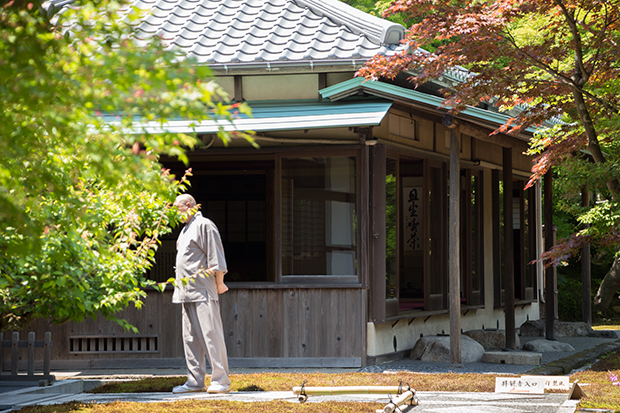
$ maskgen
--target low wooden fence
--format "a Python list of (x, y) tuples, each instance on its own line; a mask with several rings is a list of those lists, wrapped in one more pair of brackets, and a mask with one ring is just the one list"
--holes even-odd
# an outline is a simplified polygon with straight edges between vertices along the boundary
[[(35, 333), (31, 331), (28, 335), (28, 340), (19, 340), (19, 332), (13, 332), (10, 340), (4, 340), (4, 333), (0, 333), (0, 381), (47, 381), (49, 385), (56, 378), (50, 374), (50, 365), (52, 341), (50, 332), (45, 332), (43, 340), (35, 340)], [(35, 348), (43, 348), (43, 373), (35, 374)], [(27, 348), (27, 353), (26, 374), (20, 374), (19, 367), (20, 349)], [(4, 374), (3, 367), (4, 362), (5, 349), (10, 349), (11, 358), (10, 359), (10, 374)]]

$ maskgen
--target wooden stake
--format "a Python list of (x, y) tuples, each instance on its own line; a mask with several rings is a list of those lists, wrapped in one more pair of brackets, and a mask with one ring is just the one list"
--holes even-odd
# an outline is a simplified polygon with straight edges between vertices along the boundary
[[(332, 395), (355, 394), (399, 394), (399, 391), (408, 390), (410, 389), (406, 387), (394, 386), (352, 386), (330, 387), (309, 387), (303, 386), (303, 393), (307, 395)], [(293, 391), (295, 395), (301, 394), (302, 387), (293, 387)]]
[[(299, 403), (304, 403), (310, 395), (333, 395), (356, 394), (393, 394), (397, 395), (397, 399), (393, 400), (391, 403), (399, 402), (404, 399), (400, 405), (401, 405), (410, 400), (414, 400), (415, 391), (408, 386), (351, 386), (329, 387), (306, 387), (305, 385), (300, 387), (293, 387), (293, 393), (298, 396)], [(402, 396), (411, 392), (411, 396), (404, 398)], [(417, 404), (417, 400), (415, 400), (416, 406)]]
[(412, 406), (417, 406), (418, 402), (415, 396), (415, 391), (411, 389), (406, 391), (402, 394), (398, 396), (385, 406), (383, 410), (377, 410), (377, 412), (388, 413), (392, 413), (397, 410), (401, 406), (407, 403)]

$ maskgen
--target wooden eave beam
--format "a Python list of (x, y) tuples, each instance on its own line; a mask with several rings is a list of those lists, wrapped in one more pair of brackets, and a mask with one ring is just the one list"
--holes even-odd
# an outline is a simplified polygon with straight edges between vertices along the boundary
[[(516, 137), (500, 133), (492, 135), (493, 129), (480, 126), (463, 117), (457, 115), (453, 117), (459, 122), (460, 128), (460, 133), (473, 137), (479, 140), (491, 143), (508, 148), (514, 148), (518, 150), (525, 150), (529, 146), (527, 141)], [(447, 111), (443, 110), (432, 109), (427, 106), (406, 101), (395, 101), (396, 105), (393, 108), (406, 112), (410, 112), (411, 108), (424, 113), (424, 118), (438, 123), (442, 122), (443, 117)]]

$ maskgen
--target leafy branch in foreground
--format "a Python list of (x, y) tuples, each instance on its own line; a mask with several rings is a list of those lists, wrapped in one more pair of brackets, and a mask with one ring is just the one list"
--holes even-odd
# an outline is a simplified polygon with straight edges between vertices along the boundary
[[(81, 2), (52, 17), (37, 1), (5, 1), (0, 7), (0, 93), (3, 98), (3, 109), (0, 113), (0, 331), (21, 328), (33, 319), (43, 317), (58, 323), (103, 315), (128, 327), (125, 321), (116, 319), (114, 314), (131, 303), (140, 306), (146, 284), (145, 271), (152, 265), (159, 238), (179, 221), (176, 210), (169, 207), (176, 196), (188, 183), (169, 174), (157, 160), (162, 153), (186, 161), (186, 150), (202, 145), (195, 135), (165, 132), (165, 122), (176, 117), (198, 121), (215, 117), (225, 121), (233, 119), (233, 110), (250, 114), (247, 105), (229, 104), (225, 94), (209, 77), (209, 70), (166, 49), (159, 39), (137, 39), (135, 28), (142, 16), (139, 11), (112, 1)], [(155, 122), (162, 126), (162, 133), (153, 134), (137, 126), (139, 122)], [(218, 135), (227, 141), (231, 136), (221, 128)], [(249, 134), (238, 131), (237, 136), (252, 140)]]

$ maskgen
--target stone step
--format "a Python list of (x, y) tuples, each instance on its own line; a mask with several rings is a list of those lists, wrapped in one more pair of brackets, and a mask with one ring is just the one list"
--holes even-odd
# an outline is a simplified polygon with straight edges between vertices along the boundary
[(483, 354), (481, 361), (487, 363), (498, 364), (521, 365), (542, 365), (542, 354), (540, 353), (525, 351), (488, 351)]

